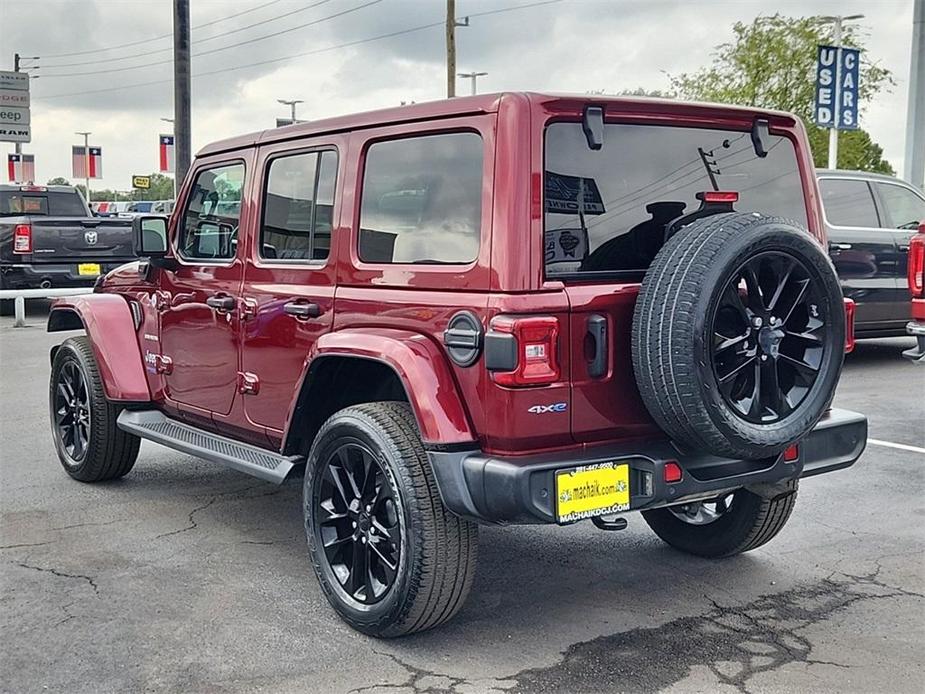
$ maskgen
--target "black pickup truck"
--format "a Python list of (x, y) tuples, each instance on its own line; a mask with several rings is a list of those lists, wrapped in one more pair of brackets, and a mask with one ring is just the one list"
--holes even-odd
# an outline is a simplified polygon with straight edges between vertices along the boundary
[(0, 289), (20, 289), (92, 286), (100, 275), (133, 259), (131, 219), (94, 217), (80, 192), (70, 186), (0, 185)]

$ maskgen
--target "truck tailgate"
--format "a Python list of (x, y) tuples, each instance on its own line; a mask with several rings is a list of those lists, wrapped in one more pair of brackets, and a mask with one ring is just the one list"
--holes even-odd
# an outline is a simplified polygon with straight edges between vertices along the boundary
[(86, 219), (43, 217), (32, 217), (33, 263), (93, 260), (123, 259), (128, 260), (133, 258), (131, 221), (122, 219), (90, 218)]

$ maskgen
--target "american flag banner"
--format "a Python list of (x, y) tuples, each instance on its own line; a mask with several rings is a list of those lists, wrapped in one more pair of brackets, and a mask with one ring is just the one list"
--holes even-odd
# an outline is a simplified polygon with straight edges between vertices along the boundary
[(174, 160), (174, 135), (170, 134), (159, 134), (159, 172), (164, 173), (172, 173), (175, 167)]
[(8, 181), (18, 183), (30, 183), (35, 181), (35, 172), (34, 155), (30, 154), (22, 154), (12, 153), (8, 155)]
[[(83, 145), (76, 145), (72, 147), (72, 175), (74, 179), (98, 178), (102, 178), (102, 159), (101, 148), (92, 146), (88, 148), (89, 154), (88, 158)], [(89, 171), (86, 169), (89, 164)]]

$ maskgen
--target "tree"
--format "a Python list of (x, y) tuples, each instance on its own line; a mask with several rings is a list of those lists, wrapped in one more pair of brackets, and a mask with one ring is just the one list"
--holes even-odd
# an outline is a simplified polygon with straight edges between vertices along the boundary
[(55, 177), (49, 180), (46, 185), (61, 185), (70, 186), (71, 184), (69, 180), (63, 177)]
[[(817, 45), (833, 43), (832, 26), (818, 17), (789, 18), (776, 14), (772, 16), (759, 16), (750, 24), (739, 22), (733, 25), (734, 40), (715, 47), (712, 64), (693, 73), (684, 73), (670, 78), (671, 87), (680, 98), (745, 105), (793, 112), (802, 118), (807, 128), (816, 166), (824, 166), (827, 161), (828, 131), (812, 124)], [(894, 173), (892, 167), (882, 156), (882, 150), (863, 129), (839, 133), (839, 167)], [(862, 111), (880, 91), (895, 84), (891, 72), (868, 59), (863, 52), (860, 70), (859, 101)], [(842, 45), (863, 50), (863, 37), (856, 24), (843, 27)]]

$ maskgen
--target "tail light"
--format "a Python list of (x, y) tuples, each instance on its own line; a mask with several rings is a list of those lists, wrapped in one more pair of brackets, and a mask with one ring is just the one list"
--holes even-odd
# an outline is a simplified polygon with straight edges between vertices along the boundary
[(799, 458), (799, 448), (798, 444), (791, 444), (784, 452), (783, 457), (785, 462), (796, 462)]
[(925, 221), (919, 227), (919, 234), (911, 239), (908, 254), (908, 264), (907, 268), (909, 289), (913, 297), (920, 297), (925, 295), (925, 254)]
[(14, 226), (14, 237), (13, 252), (17, 254), (29, 254), (33, 252), (32, 231), (31, 225), (23, 224)]
[(707, 191), (703, 193), (702, 201), (706, 203), (734, 203), (738, 201), (739, 193), (734, 191)]
[(557, 318), (549, 316), (530, 316), (524, 317), (498, 316), (491, 320), (489, 338), (497, 344), (505, 344), (510, 347), (506, 351), (510, 356), (506, 364), (503, 359), (494, 364), (485, 361), (488, 368), (492, 370), (492, 378), (499, 385), (510, 387), (534, 386), (552, 383), (559, 379), (558, 343), (559, 325)]
[(844, 298), (845, 318), (845, 345), (844, 350), (846, 354), (852, 352), (855, 346), (855, 335), (854, 330), (855, 320), (856, 304), (852, 299)]

